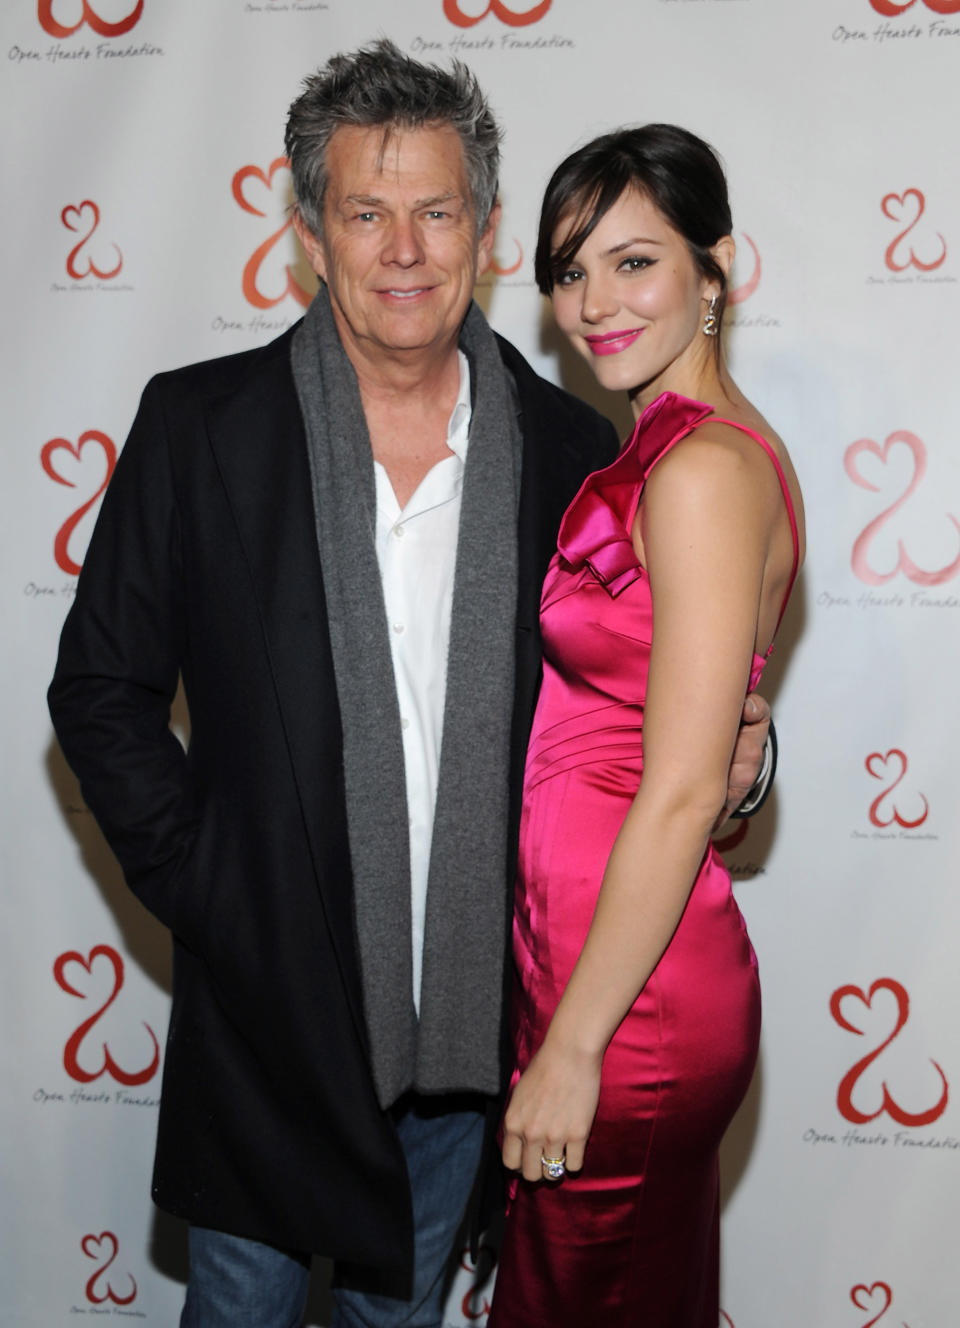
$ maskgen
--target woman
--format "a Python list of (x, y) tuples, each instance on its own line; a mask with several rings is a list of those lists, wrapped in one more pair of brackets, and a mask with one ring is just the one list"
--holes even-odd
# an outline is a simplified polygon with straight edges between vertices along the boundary
[(724, 867), (708, 839), (724, 800), (727, 772), (745, 694), (758, 681), (802, 557), (802, 509), (798, 483), (783, 444), (729, 376), (719, 338), (734, 247), (724, 173), (709, 146), (677, 126), (652, 125), (600, 137), (562, 162), (547, 187), (536, 255), (537, 284), (551, 297), (558, 324), (607, 388), (628, 391), (638, 426), (614, 464), (588, 478), (565, 517), (542, 597), (544, 678), (527, 759), (514, 936), (518, 984), (513, 1020), (517, 1067), (503, 1128), (503, 1163), (520, 1172), (508, 1220), (489, 1328), (716, 1328), (718, 1321), (718, 1145), (749, 1084), (757, 1054), (760, 1010), (756, 961)]

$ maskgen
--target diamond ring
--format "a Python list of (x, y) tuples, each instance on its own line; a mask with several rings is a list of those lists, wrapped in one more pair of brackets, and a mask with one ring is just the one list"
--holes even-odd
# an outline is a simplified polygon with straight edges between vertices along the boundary
[(541, 1153), (540, 1164), (545, 1177), (550, 1180), (561, 1180), (565, 1174), (566, 1169), (564, 1156), (556, 1157), (547, 1157)]

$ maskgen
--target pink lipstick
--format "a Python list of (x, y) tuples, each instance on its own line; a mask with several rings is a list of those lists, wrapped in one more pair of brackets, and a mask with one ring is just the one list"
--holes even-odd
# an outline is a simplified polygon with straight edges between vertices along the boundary
[(601, 335), (587, 335), (585, 339), (591, 350), (596, 355), (610, 355), (618, 353), (632, 345), (645, 329), (637, 328), (628, 330), (616, 331)]

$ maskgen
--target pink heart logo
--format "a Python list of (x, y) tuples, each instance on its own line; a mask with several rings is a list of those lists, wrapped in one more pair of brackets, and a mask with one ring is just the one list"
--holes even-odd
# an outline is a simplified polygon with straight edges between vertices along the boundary
[(910, 450), (914, 461), (914, 474), (910, 485), (901, 500), (905, 499), (918, 485), (926, 470), (926, 449), (920, 438), (904, 429), (890, 434), (881, 448), (874, 440), (866, 438), (857, 440), (848, 447), (844, 455), (844, 468), (849, 478), (857, 485), (873, 492), (879, 492), (879, 486), (859, 471), (859, 458), (864, 453), (878, 458), (882, 464), (886, 464), (892, 447), (899, 444), (904, 445)]
[(750, 236), (744, 232), (743, 236), (753, 253), (754, 263), (753, 271), (748, 279), (728, 292), (727, 305), (733, 305), (743, 302), (753, 295), (759, 284), (762, 273), (762, 262), (759, 250)]
[(507, 276), (516, 273), (520, 268), (522, 264), (524, 255), (522, 246), (517, 238), (513, 236), (513, 242), (516, 248), (517, 256), (514, 262), (510, 265), (502, 265), (497, 262), (495, 258), (491, 259), (490, 266), (492, 272), (498, 276)]
[[(946, 241), (940, 232), (936, 233), (941, 245), (941, 251), (938, 257), (928, 262), (922, 260), (911, 246), (904, 261), (897, 261), (897, 250), (920, 220), (926, 209), (925, 195), (918, 189), (909, 187), (903, 194), (889, 193), (880, 201), (883, 214), (903, 228), (887, 247), (885, 254), (886, 265), (894, 272), (902, 272), (912, 265), (922, 271), (931, 271), (942, 265), (947, 255)], [(934, 7), (938, 0), (924, 0), (928, 7)], [(916, 207), (908, 207), (909, 199)]]
[[(879, 486), (860, 471), (860, 459), (865, 453), (886, 465), (892, 447), (898, 444), (907, 446), (913, 461), (913, 475), (898, 497), (867, 524), (854, 543), (851, 555), (851, 565), (858, 578), (870, 585), (883, 584), (901, 572), (914, 583), (929, 586), (941, 584), (960, 572), (960, 554), (952, 563), (932, 571), (919, 567), (908, 554), (901, 539), (897, 540), (897, 563), (888, 571), (876, 571), (869, 563), (869, 545), (881, 528), (915, 491), (925, 475), (927, 460), (926, 447), (920, 438), (906, 430), (896, 430), (889, 435), (882, 447), (869, 437), (857, 440), (846, 449), (844, 456), (844, 468), (848, 476), (855, 484), (872, 492), (879, 492)], [(960, 521), (950, 513), (946, 513), (947, 518), (960, 533)]]

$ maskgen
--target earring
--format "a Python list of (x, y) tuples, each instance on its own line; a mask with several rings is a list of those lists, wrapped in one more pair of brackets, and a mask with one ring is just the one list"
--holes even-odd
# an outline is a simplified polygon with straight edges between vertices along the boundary
[(710, 300), (709, 306), (705, 316), (702, 330), (704, 335), (711, 337), (716, 336), (719, 331), (719, 320), (715, 310), (718, 303), (718, 296), (713, 296)]

